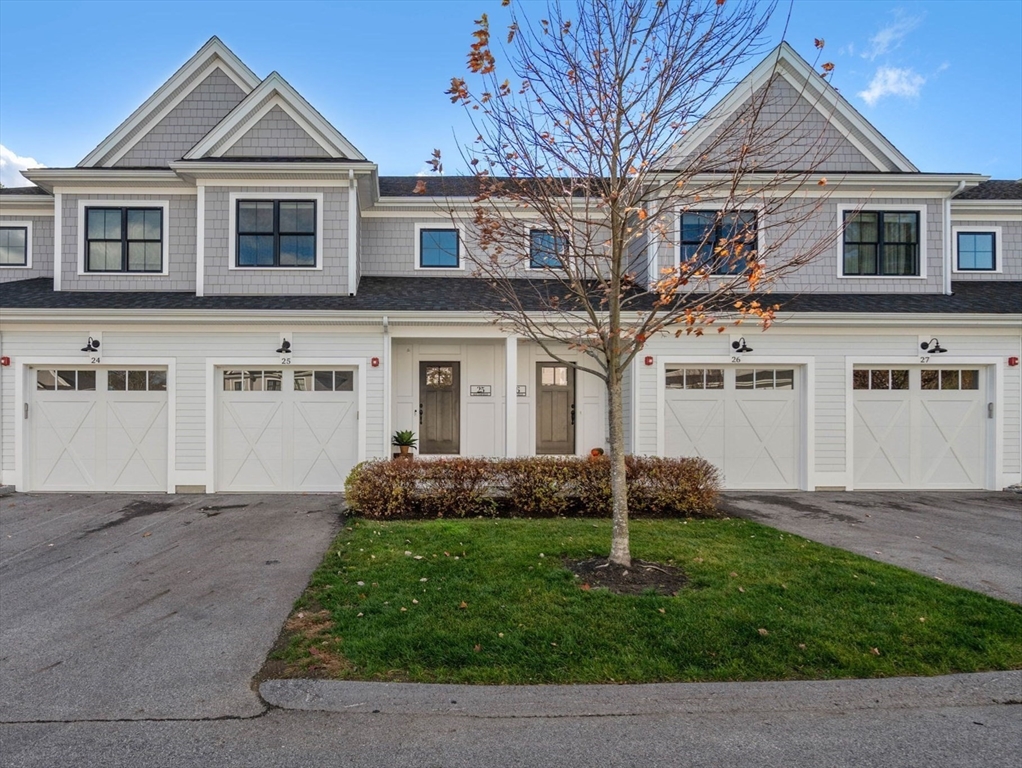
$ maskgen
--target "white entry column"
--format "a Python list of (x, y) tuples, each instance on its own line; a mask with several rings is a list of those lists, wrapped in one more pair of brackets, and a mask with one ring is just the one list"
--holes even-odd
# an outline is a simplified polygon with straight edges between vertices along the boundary
[(507, 336), (505, 347), (505, 458), (517, 458), (517, 430), (518, 414), (517, 391), (518, 355), (518, 336)]

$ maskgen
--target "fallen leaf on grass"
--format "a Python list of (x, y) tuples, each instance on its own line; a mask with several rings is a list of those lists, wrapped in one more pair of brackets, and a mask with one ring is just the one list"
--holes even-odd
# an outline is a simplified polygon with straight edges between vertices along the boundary
[(740, 593), (744, 593), (745, 591), (743, 587), (738, 587), (738, 589)]
[(413, 599), (412, 602), (413, 604), (417, 604), (420, 602), (416, 599)]
[(585, 583), (579, 586), (582, 591), (590, 591), (591, 589), (590, 585), (587, 583)]
[(661, 614), (665, 614), (666, 612), (664, 608), (659, 608), (658, 611)]
[(473, 650), (477, 653), (481, 651), (481, 646), (480, 644), (476, 644)]
[(467, 609), (468, 607), (468, 603), (464, 601), (463, 600), (459, 606), (458, 605), (459, 609)]
[(872, 650), (870, 651), (872, 655), (879, 656), (880, 652), (878, 648), (875, 647), (870, 649)]
[(769, 633), (767, 629), (763, 628), (758, 628), (758, 633), (762, 636), (767, 636)]
[(738, 576), (737, 572), (733, 571), (728, 575), (733, 578), (734, 578)]
[(805, 650), (807, 646), (806, 645), (805, 643), (801, 643), (797, 645), (800, 650)]

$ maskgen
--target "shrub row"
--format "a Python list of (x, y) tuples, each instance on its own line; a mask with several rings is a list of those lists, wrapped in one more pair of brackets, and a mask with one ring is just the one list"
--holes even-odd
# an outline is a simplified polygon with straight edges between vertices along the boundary
[[(370, 519), (422, 519), (476, 516), (515, 517), (607, 517), (611, 516), (610, 463), (607, 458), (536, 457), (517, 459), (449, 459), (363, 462), (354, 468), (345, 482), (346, 501), (351, 511)], [(640, 517), (705, 517), (717, 515), (715, 507), (720, 482), (718, 470), (703, 459), (627, 456), (626, 465), (630, 515)]]

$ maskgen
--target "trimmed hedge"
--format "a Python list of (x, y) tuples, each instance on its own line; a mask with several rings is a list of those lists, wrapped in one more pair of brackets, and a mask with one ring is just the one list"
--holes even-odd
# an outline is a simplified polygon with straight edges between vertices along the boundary
[[(349, 509), (363, 517), (373, 519), (423, 519), (478, 516), (509, 517), (607, 517), (611, 516), (609, 459), (605, 458), (536, 457), (517, 459), (445, 459), (405, 461), (380, 460), (360, 463), (351, 471), (344, 486)], [(629, 494), (629, 514), (634, 517), (717, 517), (716, 504), (720, 483), (718, 470), (703, 459), (626, 456), (626, 472)]]

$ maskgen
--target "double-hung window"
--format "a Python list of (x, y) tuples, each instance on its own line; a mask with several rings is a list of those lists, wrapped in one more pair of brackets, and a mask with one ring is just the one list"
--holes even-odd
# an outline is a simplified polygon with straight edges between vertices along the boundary
[(558, 269), (563, 267), (563, 261), (567, 253), (567, 239), (562, 235), (557, 234), (550, 230), (540, 229), (531, 229), (529, 233), (530, 269)]
[(427, 228), (423, 227), (418, 229), (419, 268), (460, 268), (460, 234), (458, 228)]
[(85, 272), (117, 272), (142, 273), (163, 271), (164, 208), (130, 207), (85, 207)]
[(692, 263), (695, 270), (702, 270), (715, 275), (738, 275), (747, 272), (750, 262), (756, 258), (757, 238), (757, 228), (756, 213), (752, 211), (727, 212), (704, 210), (682, 212), (680, 224), (680, 254), (682, 263)]
[(281, 268), (313, 268), (317, 266), (316, 226), (317, 220), (315, 200), (237, 200), (236, 267)]
[(29, 226), (25, 225), (8, 225), (0, 226), (0, 267), (29, 267)]
[(984, 271), (991, 272), (998, 271), (997, 252), (998, 231), (962, 231), (958, 230), (956, 234), (956, 251), (957, 255), (956, 270), (960, 272), (971, 271)]
[(849, 211), (844, 213), (842, 271), (843, 276), (920, 276), (920, 213), (916, 211)]

